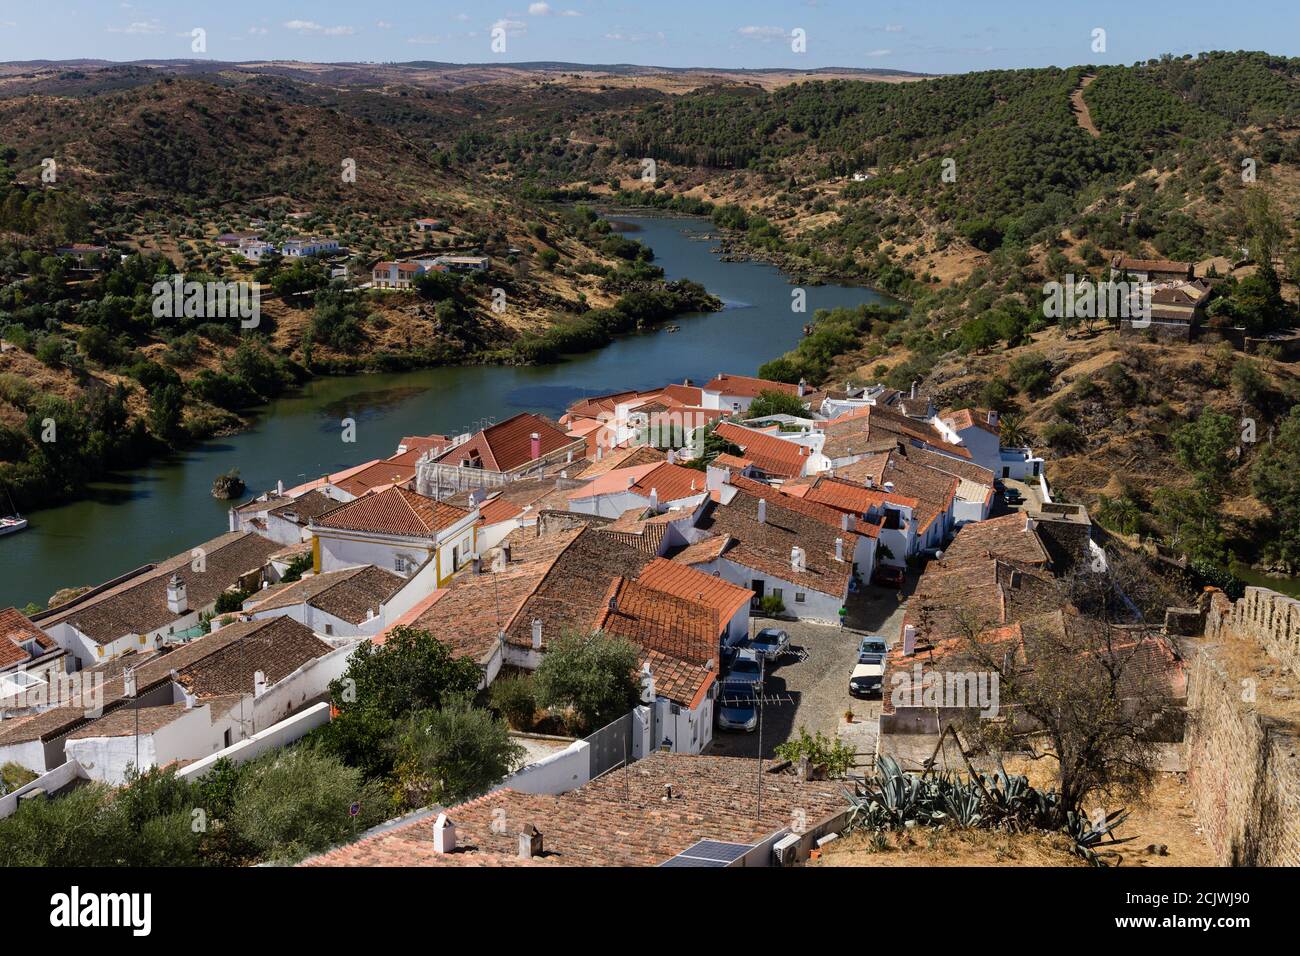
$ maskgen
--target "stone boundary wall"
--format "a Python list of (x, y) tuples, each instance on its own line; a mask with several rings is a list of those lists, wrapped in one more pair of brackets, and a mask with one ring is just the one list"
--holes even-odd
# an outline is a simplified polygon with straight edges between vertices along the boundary
[[(1220, 865), (1275, 866), (1300, 866), (1300, 741), (1294, 729), (1260, 713), (1220, 658), (1221, 647), (1206, 643), (1192, 661), (1188, 698), (1190, 718), (1186, 741), (1189, 785), (1197, 818)], [(1294, 600), (1264, 589), (1252, 588), (1235, 604), (1220, 592), (1212, 593), (1204, 632), (1208, 643), (1231, 636), (1251, 639), (1261, 647), (1261, 664), (1273, 657), (1296, 673), (1296, 648), (1300, 638), (1300, 613)]]

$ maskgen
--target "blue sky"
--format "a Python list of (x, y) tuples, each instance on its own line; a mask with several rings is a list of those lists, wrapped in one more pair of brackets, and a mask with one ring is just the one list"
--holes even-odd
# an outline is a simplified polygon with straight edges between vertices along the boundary
[[(741, 3), (712, 0), (473, 0), (417, 0), (280, 2), (276, 0), (42, 0), (35, 2), (1, 1), (0, 6), (0, 60), (95, 58), (121, 60), (206, 57), (221, 60), (395, 61), (432, 60), (459, 62), (562, 60), (586, 63), (626, 62), (670, 66), (785, 67), (848, 66), (938, 72), (1084, 63), (1130, 63), (1167, 52), (1177, 54), (1212, 49), (1260, 49), (1291, 56), (1300, 55), (1300, 22), (1293, 0), (1259, 0), (1237, 5), (1195, 0), (1174, 3), (1038, 0), (926, 0), (876, 3), (865, 0), (750, 0)], [(191, 30), (206, 30), (207, 54), (191, 52)], [(796, 28), (806, 32), (806, 52), (793, 52), (790, 36)], [(505, 53), (491, 50), (492, 28), (504, 30)], [(1106, 52), (1093, 52), (1093, 30), (1106, 30)]]

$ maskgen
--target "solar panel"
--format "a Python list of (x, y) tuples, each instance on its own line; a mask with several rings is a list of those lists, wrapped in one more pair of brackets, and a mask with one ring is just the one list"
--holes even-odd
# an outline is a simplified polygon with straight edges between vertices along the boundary
[(725, 867), (744, 856), (753, 846), (705, 839), (700, 841), (676, 856), (660, 864), (661, 866), (678, 867)]

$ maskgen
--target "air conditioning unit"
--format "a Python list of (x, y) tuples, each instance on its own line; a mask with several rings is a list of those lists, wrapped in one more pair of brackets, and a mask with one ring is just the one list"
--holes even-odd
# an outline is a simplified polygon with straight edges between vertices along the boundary
[(774, 844), (772, 849), (773, 859), (773, 865), (783, 867), (793, 866), (797, 861), (797, 849), (801, 839), (798, 835), (791, 833), (783, 837)]

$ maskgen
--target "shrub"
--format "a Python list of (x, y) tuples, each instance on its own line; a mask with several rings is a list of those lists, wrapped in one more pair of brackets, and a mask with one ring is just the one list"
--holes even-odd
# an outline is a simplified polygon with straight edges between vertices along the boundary
[(782, 598), (775, 595), (766, 595), (760, 601), (760, 606), (763, 613), (770, 616), (774, 616), (784, 612), (785, 608)]
[(513, 675), (497, 679), (492, 684), (490, 690), (491, 706), (507, 720), (512, 727), (522, 730), (532, 728), (537, 708), (536, 696), (530, 675)]

